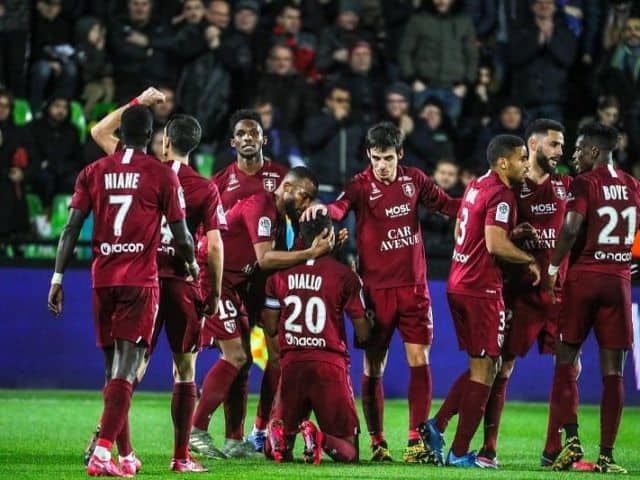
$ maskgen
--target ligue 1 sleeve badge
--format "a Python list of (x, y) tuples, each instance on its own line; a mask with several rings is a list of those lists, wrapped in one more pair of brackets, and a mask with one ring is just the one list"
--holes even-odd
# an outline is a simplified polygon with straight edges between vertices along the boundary
[(404, 183), (402, 186), (403, 193), (408, 197), (411, 198), (414, 196), (415, 192), (415, 188), (413, 183), (409, 182), (410, 183)]

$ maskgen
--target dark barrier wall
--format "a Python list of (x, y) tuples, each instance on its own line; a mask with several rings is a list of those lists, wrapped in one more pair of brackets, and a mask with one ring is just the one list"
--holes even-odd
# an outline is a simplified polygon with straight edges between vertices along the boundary
[[(0, 354), (1, 361), (0, 388), (53, 388), (102, 389), (102, 353), (95, 346), (91, 299), (90, 276), (88, 270), (70, 270), (64, 278), (65, 302), (63, 317), (57, 319), (47, 313), (45, 304), (52, 270), (21, 268), (0, 268), (0, 311), (1, 315)], [(454, 379), (466, 368), (465, 356), (458, 349), (445, 297), (445, 281), (438, 280), (430, 283), (435, 325), (435, 337), (431, 355), (435, 397), (443, 398)], [(509, 398), (513, 400), (547, 401), (553, 369), (551, 357), (532, 352), (527, 358), (519, 361), (509, 387)], [(408, 374), (402, 343), (396, 334), (393, 341), (384, 382), (386, 396), (406, 398)], [(583, 372), (579, 382), (582, 402), (599, 403), (601, 387), (597, 354), (594, 342), (592, 338), (584, 347), (583, 360)], [(162, 336), (141, 389), (168, 390), (172, 387), (170, 353)], [(625, 378), (627, 404), (639, 404), (640, 338), (638, 327), (637, 303), (640, 299), (640, 289), (634, 289), (634, 325), (636, 350), (630, 354), (626, 365)], [(354, 350), (352, 354), (352, 367), (353, 384), (358, 395), (362, 367), (362, 352)], [(207, 369), (216, 357), (216, 352), (210, 351), (200, 355), (197, 380), (201, 381)], [(251, 376), (251, 391), (257, 393), (261, 376), (259, 368), (254, 366)]]

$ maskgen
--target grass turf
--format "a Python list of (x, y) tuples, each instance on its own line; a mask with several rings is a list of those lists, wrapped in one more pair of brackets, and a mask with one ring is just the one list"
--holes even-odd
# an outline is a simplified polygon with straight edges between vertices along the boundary
[[(195, 478), (249, 478), (254, 480), (299, 478), (404, 479), (431, 479), (501, 478), (510, 480), (548, 478), (578, 478), (589, 473), (560, 473), (544, 471), (538, 467), (547, 421), (547, 407), (542, 404), (508, 403), (505, 409), (499, 447), (499, 456), (502, 466), (499, 471), (474, 471), (419, 465), (404, 465), (400, 460), (405, 443), (408, 412), (405, 401), (390, 400), (386, 402), (385, 421), (387, 436), (395, 462), (390, 464), (373, 464), (368, 462), (368, 439), (365, 435), (360, 438), (361, 455), (365, 461), (358, 465), (342, 466), (325, 457), (321, 466), (306, 465), (301, 463), (278, 465), (259, 457), (249, 460), (207, 461), (210, 471)], [(82, 465), (82, 451), (101, 411), (102, 401), (99, 392), (0, 390), (0, 478), (23, 479), (56, 479), (87, 478)], [(134, 447), (144, 463), (141, 478), (179, 478), (167, 469), (172, 451), (173, 434), (170, 413), (170, 394), (138, 392), (134, 398), (131, 415), (131, 427)], [(615, 453), (617, 462), (629, 469), (630, 475), (640, 477), (640, 408), (625, 408)], [(580, 411), (581, 433), (587, 461), (596, 458), (599, 433), (598, 406), (582, 406)], [(216, 413), (210, 429), (218, 446), (222, 443), (224, 422), (220, 411)], [(255, 411), (255, 397), (251, 397), (248, 409), (248, 426)], [(455, 426), (452, 422), (447, 433), (447, 442), (451, 441)], [(477, 435), (471, 447), (478, 448), (481, 439)], [(301, 442), (297, 441), (296, 457), (300, 458)], [(434, 411), (440, 402), (435, 402)]]

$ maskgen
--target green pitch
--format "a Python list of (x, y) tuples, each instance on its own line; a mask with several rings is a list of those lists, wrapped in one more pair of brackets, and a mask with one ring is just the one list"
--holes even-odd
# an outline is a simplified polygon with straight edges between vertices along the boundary
[[(372, 464), (365, 460), (361, 465), (341, 466), (326, 458), (321, 466), (305, 465), (301, 463), (277, 465), (260, 457), (250, 460), (208, 461), (209, 473), (190, 476), (194, 478), (245, 478), (254, 480), (311, 478), (332, 479), (441, 479), (496, 478), (511, 480), (553, 478), (579, 478), (590, 473), (559, 473), (543, 471), (538, 467), (539, 455), (543, 446), (547, 417), (546, 406), (541, 404), (508, 403), (504, 415), (499, 454), (503, 467), (498, 471), (477, 471), (446, 469), (420, 465), (404, 465), (400, 459), (405, 442), (408, 412), (405, 401), (388, 401), (385, 413), (387, 435), (395, 462), (391, 464)], [(43, 391), (23, 391), (1, 390), (0, 398), (0, 478), (15, 479), (48, 479), (87, 478), (82, 465), (82, 451), (101, 411), (102, 401), (99, 392)], [(170, 394), (152, 394), (141, 392), (134, 396), (131, 418), (132, 439), (137, 455), (145, 462), (139, 478), (160, 479), (174, 479), (179, 477), (167, 470), (172, 450), (173, 435), (170, 414)], [(640, 408), (627, 408), (624, 413), (615, 455), (618, 462), (629, 469), (631, 476), (640, 476)], [(598, 452), (598, 407), (586, 406), (580, 409), (581, 434), (588, 460), (593, 460)], [(211, 431), (218, 446), (222, 443), (223, 420), (219, 411), (214, 418)], [(361, 457), (368, 459), (368, 438), (361, 436)], [(248, 410), (250, 422), (255, 411), (255, 397), (251, 397)], [(447, 433), (447, 442), (451, 441), (456, 424), (451, 424)], [(480, 437), (475, 437), (473, 448), (479, 447)], [(300, 459), (299, 441), (296, 456)]]

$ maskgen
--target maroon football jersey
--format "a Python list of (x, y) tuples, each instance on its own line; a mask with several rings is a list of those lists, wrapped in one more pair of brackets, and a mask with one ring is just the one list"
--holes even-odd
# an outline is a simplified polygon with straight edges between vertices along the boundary
[(352, 270), (329, 256), (324, 256), (275, 273), (267, 279), (265, 307), (281, 310), (278, 334), (283, 364), (292, 360), (305, 361), (319, 361), (333, 363), (344, 366), (348, 359), (348, 349), (346, 338), (343, 311), (353, 318), (362, 318), (365, 314), (361, 280)]
[(84, 168), (78, 176), (70, 206), (86, 213), (93, 210), (94, 222), (92, 244), (93, 254), (92, 273), (93, 287), (122, 286), (156, 286), (158, 278), (156, 253), (160, 240), (160, 227), (163, 213), (169, 223), (179, 221), (185, 217), (185, 207), (184, 196), (176, 174), (152, 156), (128, 148), (100, 159)]
[(573, 248), (570, 263), (570, 269), (593, 271), (630, 278), (631, 248), (638, 225), (637, 214), (640, 197), (639, 185), (636, 179), (611, 165), (599, 167), (579, 175), (574, 180), (569, 190), (567, 212), (575, 212), (581, 214), (585, 220), (579, 236)]
[(260, 192), (265, 191), (273, 193), (280, 184), (288, 171), (287, 167), (272, 161), (268, 159), (264, 159), (264, 166), (254, 175), (248, 175), (240, 170), (235, 162), (219, 172), (213, 177), (212, 181), (217, 185), (220, 195), (223, 207), (227, 211), (234, 206), (237, 202), (254, 194)]
[(502, 296), (502, 272), (494, 257), (487, 250), (485, 238), (485, 226), (498, 226), (509, 233), (516, 224), (517, 206), (514, 192), (502, 182), (496, 172), (490, 171), (473, 181), (466, 188), (458, 214), (454, 248), (447, 288), (449, 292), (479, 297), (495, 298)]
[[(518, 247), (532, 254), (536, 259), (541, 269), (541, 274), (545, 276), (564, 219), (569, 187), (572, 181), (572, 177), (560, 174), (550, 175), (541, 185), (527, 178), (523, 184), (515, 187), (514, 191), (517, 201), (517, 224), (527, 222), (537, 229), (539, 240), (529, 239), (516, 242)], [(532, 288), (531, 283), (521, 269), (513, 265), (518, 274), (510, 276), (512, 281), (517, 281), (522, 288)], [(568, 259), (561, 266), (559, 273), (559, 287), (563, 283), (568, 265)]]
[(281, 222), (276, 207), (274, 194), (263, 191), (240, 201), (226, 213), (228, 229), (222, 233), (225, 250), (224, 270), (223, 281), (229, 285), (234, 286), (248, 279), (255, 267), (257, 259), (255, 253), (254, 244), (269, 241), (274, 241), (277, 237)]
[(442, 190), (423, 172), (415, 168), (399, 166), (396, 180), (388, 185), (378, 181), (370, 167), (357, 174), (349, 181), (344, 190), (335, 202), (328, 206), (330, 216), (336, 220), (342, 220), (352, 208), (356, 214), (357, 228), (356, 236), (360, 263), (360, 271), (367, 288), (387, 288), (426, 283), (426, 266), (425, 253), (418, 213), (419, 203), (432, 211), (438, 211), (454, 217), (460, 203), (460, 199), (452, 199)]
[[(176, 161), (167, 164), (177, 175), (184, 192), (186, 207), (186, 220), (189, 229), (194, 238), (194, 242), (198, 243), (199, 226), (203, 227), (202, 231), (205, 233), (213, 229), (226, 230), (227, 226), (224, 211), (215, 184), (205, 179), (189, 166)], [(161, 231), (161, 244), (158, 250), (158, 265), (160, 277), (168, 277), (185, 278), (188, 273), (186, 269), (184, 260), (175, 255), (175, 246), (172, 233), (164, 216)]]

